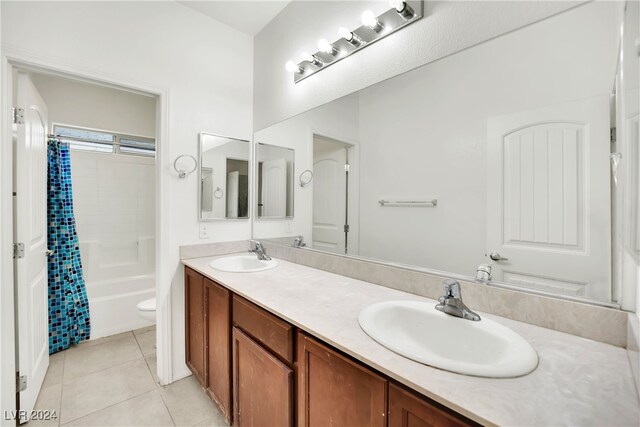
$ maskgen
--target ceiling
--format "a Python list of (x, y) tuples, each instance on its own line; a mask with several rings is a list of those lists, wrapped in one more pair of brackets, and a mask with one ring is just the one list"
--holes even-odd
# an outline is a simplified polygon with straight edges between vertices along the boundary
[(179, 3), (251, 36), (255, 36), (259, 32), (286, 6), (292, 1), (290, 0), (228, 0), (224, 1), (212, 0), (184, 1), (177, 0)]

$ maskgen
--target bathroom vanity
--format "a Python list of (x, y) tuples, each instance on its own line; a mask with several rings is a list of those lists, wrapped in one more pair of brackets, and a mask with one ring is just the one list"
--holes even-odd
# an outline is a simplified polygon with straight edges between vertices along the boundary
[(426, 425), (469, 426), (477, 423), (405, 387), (310, 334), (251, 302), (208, 277), (186, 266), (185, 272), (186, 332), (187, 365), (229, 422), (239, 426), (252, 425), (291, 426), (341, 425), (368, 426), (410, 426), (419, 420)]
[(202, 386), (233, 425), (295, 425), (304, 426), (331, 425), (385, 426), (436, 425), (603, 425), (615, 420), (616, 425), (636, 425), (640, 414), (625, 349), (484, 313), (481, 317), (496, 321), (514, 330), (534, 347), (540, 358), (539, 366), (531, 374), (516, 378), (481, 378), (457, 374), (414, 362), (387, 349), (370, 338), (358, 325), (358, 315), (363, 308), (378, 302), (395, 300), (437, 302), (422, 297), (278, 259), (278, 268), (254, 273), (231, 273), (214, 270), (208, 265), (215, 257), (184, 259), (186, 292), (187, 364)]

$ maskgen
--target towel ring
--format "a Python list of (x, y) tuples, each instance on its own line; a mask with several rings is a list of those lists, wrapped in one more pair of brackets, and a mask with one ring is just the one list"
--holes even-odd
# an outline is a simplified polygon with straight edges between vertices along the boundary
[[(179, 156), (175, 159), (173, 166), (174, 168), (178, 174), (179, 178), (183, 179), (187, 176), (192, 173), (197, 169), (198, 165), (198, 161), (193, 156), (184, 154)], [(194, 164), (194, 168), (189, 171), (187, 171), (183, 169), (178, 169), (177, 164), (179, 160), (184, 157), (189, 158), (193, 160)]]
[(214, 196), (216, 199), (220, 199), (223, 197), (224, 193), (222, 189), (218, 186), (214, 192)]
[(311, 170), (307, 169), (300, 174), (299, 179), (299, 183), (300, 187), (304, 187), (311, 183), (313, 179), (313, 173)]

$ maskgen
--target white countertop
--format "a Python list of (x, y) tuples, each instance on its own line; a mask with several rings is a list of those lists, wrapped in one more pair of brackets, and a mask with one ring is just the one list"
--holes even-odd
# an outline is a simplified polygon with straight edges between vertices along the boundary
[(275, 269), (254, 273), (228, 273), (215, 270), (207, 266), (214, 257), (181, 260), (184, 264), (224, 285), (235, 293), (244, 297), (298, 327), (405, 385), (482, 424), (511, 425), (640, 426), (640, 407), (625, 349), (559, 332), (479, 312), (483, 316), (508, 326), (529, 341), (539, 354), (539, 365), (534, 372), (524, 377), (509, 379), (492, 379), (464, 376), (423, 365), (398, 355), (375, 342), (358, 326), (359, 311), (373, 303), (392, 300), (419, 300), (436, 303), (426, 298), (281, 260)]

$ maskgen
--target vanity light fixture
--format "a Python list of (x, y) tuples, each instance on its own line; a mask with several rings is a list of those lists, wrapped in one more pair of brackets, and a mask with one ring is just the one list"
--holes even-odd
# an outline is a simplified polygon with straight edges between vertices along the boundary
[(362, 24), (368, 27), (375, 32), (380, 32), (384, 27), (377, 18), (371, 10), (366, 10), (362, 13), (361, 18)]
[(317, 45), (320, 52), (326, 53), (334, 56), (338, 54), (338, 50), (331, 44), (325, 39), (323, 38), (318, 41)]
[(390, 8), (381, 14), (376, 16), (371, 10), (364, 11), (361, 16), (362, 26), (352, 30), (340, 26), (338, 32), (339, 39), (333, 42), (323, 38), (318, 41), (317, 46), (319, 50), (315, 54), (303, 53), (298, 62), (288, 61), (285, 66), (286, 70), (293, 74), (294, 84), (326, 68), (334, 63), (343, 59), (387, 36), (422, 18), (423, 10), (423, 0), (389, 0)]
[(316, 55), (312, 55), (306, 52), (302, 52), (300, 56), (300, 61), (303, 62), (307, 62), (316, 66), (317, 67), (321, 67), (324, 65), (323, 61), (319, 59)]
[(302, 67), (301, 67), (293, 61), (291, 60), (289, 60), (285, 65), (286, 70), (289, 72), (295, 72), (302, 73), (303, 71)]
[(412, 8), (403, 0), (390, 0), (389, 2), (391, 6), (395, 8), (397, 12), (401, 16), (405, 19), (411, 19), (415, 14)]
[(362, 40), (355, 34), (351, 31), (344, 27), (340, 27), (338, 30), (338, 36), (344, 39), (351, 44), (355, 46), (362, 44)]

